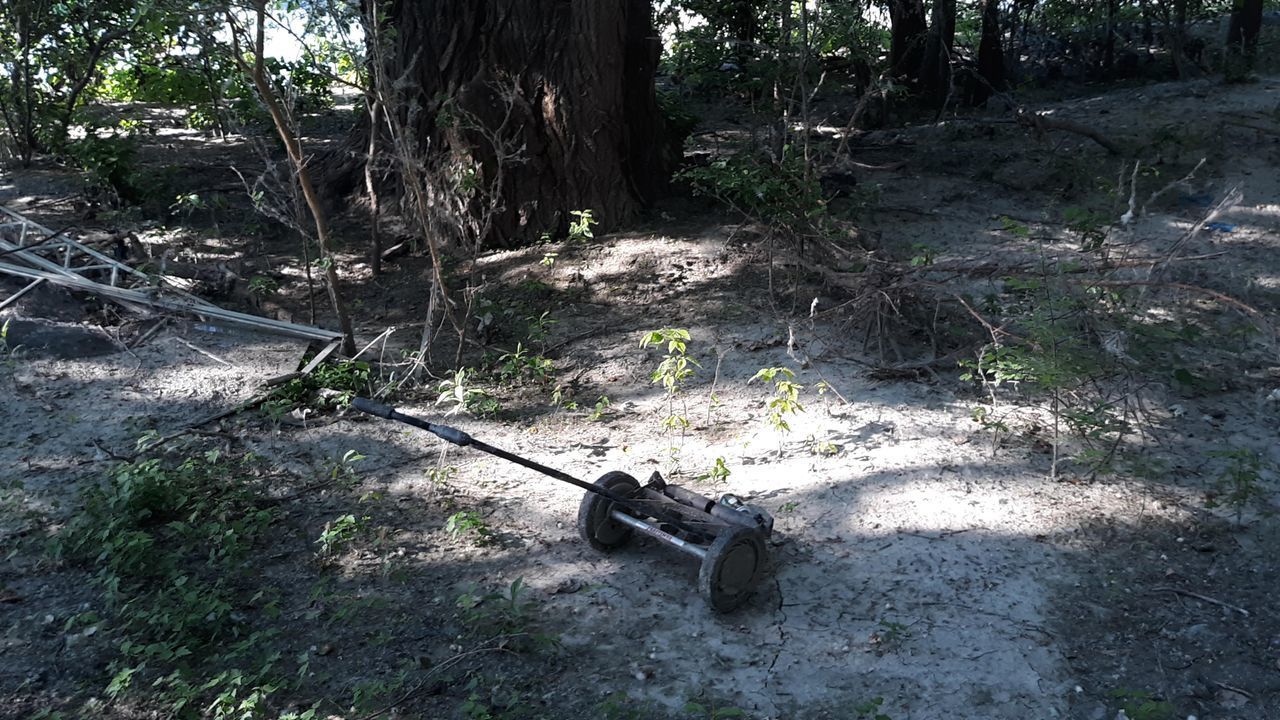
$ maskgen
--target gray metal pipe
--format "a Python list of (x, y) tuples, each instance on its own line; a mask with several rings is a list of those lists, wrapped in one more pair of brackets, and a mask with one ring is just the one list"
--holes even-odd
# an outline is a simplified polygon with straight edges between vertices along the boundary
[(647, 523), (614, 509), (609, 516), (614, 520), (630, 527), (665, 544), (672, 546), (700, 560), (704, 560), (707, 550), (702, 547), (681, 539)]

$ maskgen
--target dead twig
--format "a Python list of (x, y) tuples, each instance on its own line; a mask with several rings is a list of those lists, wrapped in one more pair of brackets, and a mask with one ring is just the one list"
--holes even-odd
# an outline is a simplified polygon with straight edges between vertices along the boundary
[(1249, 612), (1242, 608), (1196, 592), (1168, 586), (1150, 588), (1152, 593), (1167, 592), (1199, 600), (1230, 610), (1237, 612), (1246, 617), (1250, 616)]
[[(1185, 186), (1190, 180), (1194, 179), (1195, 174), (1206, 162), (1208, 158), (1202, 158), (1192, 170), (1185, 176), (1170, 183), (1157, 191), (1153, 192), (1143, 205), (1140, 214), (1145, 215), (1148, 207), (1157, 199), (1164, 194), (1175, 188)], [(1136, 179), (1137, 167), (1139, 163), (1135, 163), (1135, 177)], [(1132, 200), (1131, 198), (1130, 209), (1132, 212)]]
[(1221, 681), (1215, 681), (1214, 684), (1218, 687), (1240, 695), (1250, 700), (1254, 697), (1252, 693), (1240, 688)]
[(1228, 119), (1223, 121), (1226, 124), (1246, 128), (1265, 133), (1280, 135), (1280, 128), (1270, 128), (1235, 120)]
[(1235, 298), (1215, 290), (1189, 284), (1176, 282), (1125, 280), (1079, 280), (1072, 283), (1094, 287), (1151, 287), (1183, 290), (1205, 295), (1224, 303), (1232, 306), (1260, 319), (1263, 323), (1269, 325), (1266, 314), (1259, 310)]
[(473, 656), (493, 652), (513, 652), (507, 648), (508, 641), (527, 635), (527, 633), (517, 633), (498, 636), (491, 641), (492, 644), (457, 654), (434, 666), (428, 670), (417, 684), (387, 706), (361, 717), (357, 720), (373, 720), (387, 713), (406, 702), (422, 690), (433, 676)]
[(968, 356), (974, 351), (974, 347), (964, 347), (941, 356), (926, 360), (902, 363), (885, 366), (877, 366), (870, 369), (869, 376), (878, 380), (886, 380), (904, 377), (914, 377), (923, 372), (932, 372), (944, 367), (953, 367), (961, 357)]
[(1232, 187), (1221, 200), (1204, 215), (1173, 244), (1162, 263), (1153, 268), (1152, 279), (1157, 277), (1164, 271), (1164, 266), (1176, 258), (1184, 245), (1194, 237), (1210, 222), (1239, 203), (1243, 198), (1243, 192), (1237, 187)]
[(181, 338), (175, 337), (170, 337), (169, 339), (184, 345), (190, 349), (227, 367), (237, 367), (236, 365), (187, 341)]
[(1046, 134), (1045, 130), (1059, 130), (1083, 136), (1093, 141), (1107, 150), (1111, 154), (1122, 156), (1127, 154), (1121, 146), (1094, 128), (1068, 120), (1052, 117), (1043, 113), (1030, 111), (1020, 108), (1015, 111), (1015, 120), (1020, 124), (1033, 130), (1039, 138)]

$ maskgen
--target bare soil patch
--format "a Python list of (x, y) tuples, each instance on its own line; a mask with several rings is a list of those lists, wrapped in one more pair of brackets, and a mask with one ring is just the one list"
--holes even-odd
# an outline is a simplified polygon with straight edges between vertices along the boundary
[[(603, 556), (583, 545), (574, 526), (580, 492), (510, 465), (347, 410), (241, 414), (172, 441), (171, 456), (254, 453), (259, 503), (275, 519), (255, 549), (252, 573), (226, 579), (233, 589), (262, 589), (271, 600), (236, 608), (222, 637), (228, 646), (258, 631), (296, 684), (270, 700), (272, 713), (318, 707), (320, 717), (725, 717), (729, 707), (756, 718), (1116, 718), (1271, 718), (1280, 716), (1280, 607), (1274, 591), (1280, 449), (1280, 360), (1257, 320), (1204, 294), (1191, 304), (1203, 333), (1166, 366), (1139, 367), (1146, 422), (1109, 474), (1070, 464), (1050, 478), (1044, 404), (1027, 400), (996, 443), (972, 412), (985, 398), (950, 362), (895, 380), (876, 370), (930, 358), (926, 336), (877, 343), (848, 312), (844, 291), (779, 260), (753, 230), (672, 205), (647, 228), (602, 239), (490, 254), (480, 260), (495, 328), (485, 342), (509, 352), (543, 311), (556, 320), (537, 348), (553, 361), (562, 405), (549, 405), (551, 385), (528, 380), (494, 389), (503, 408), (494, 419), (457, 414), (448, 419), (478, 438), (590, 480), (615, 469), (643, 478), (656, 469), (704, 493), (736, 492), (774, 513), (773, 574), (750, 604), (730, 616), (711, 613), (696, 592), (696, 566), (647, 540)], [(108, 605), (85, 567), (51, 560), (45, 544), (78, 509), (79, 498), (149, 430), (162, 434), (254, 395), (261, 380), (295, 369), (305, 348), (261, 336), (207, 333), (178, 320), (137, 348), (121, 349), (136, 332), (126, 317), (69, 330), (30, 311), (15, 321), (0, 371), (4, 397), (0, 539), (0, 717), (27, 718), (49, 709), (80, 717), (165, 717), (172, 713), (144, 692), (108, 699), (121, 609)], [(892, 170), (855, 170), (860, 187), (878, 186), (875, 209), (858, 217), (863, 241), (896, 258), (928, 255), (932, 264), (1034, 262), (1049, 252), (1088, 256), (1067, 208), (1112, 209), (1127, 166), (1084, 138), (1054, 135), (1039, 142), (1016, 126), (981, 118), (865, 135), (859, 161)], [(1280, 136), (1272, 132), (1280, 83), (1225, 87), (1204, 81), (1117, 90), (1052, 106), (1055, 113), (1158, 150), (1156, 188), (1206, 162), (1191, 181), (1152, 204), (1147, 215), (1107, 236), (1113, 257), (1211, 256), (1167, 278), (1192, 287), (1225, 288), (1272, 323), (1279, 303)], [(195, 263), (237, 262), (280, 280), (279, 313), (305, 322), (310, 310), (293, 240), (265, 235), (254, 258), (236, 258), (241, 239), (190, 217), (191, 226), (143, 231), (158, 256), (171, 249)], [(398, 326), (378, 355), (391, 362), (419, 341), (424, 259), (408, 256), (377, 281), (350, 255), (365, 340)], [(681, 401), (688, 432), (663, 431), (668, 400), (649, 379), (660, 355), (638, 347), (642, 331), (686, 327), (701, 367)], [(760, 367), (794, 368), (805, 407), (781, 433), (768, 420), (769, 387), (748, 381)], [(1221, 486), (1228, 449), (1249, 450), (1269, 463), (1253, 480), (1257, 495), (1237, 517)], [(2, 199), (36, 210), (55, 193), (59, 175), (11, 175)], [(1009, 290), (999, 275), (950, 278), (973, 301)], [(421, 387), (398, 400), (404, 411), (435, 418), (449, 408)], [(1235, 187), (1244, 193), (1214, 229), (1186, 232)], [(328, 554), (322, 541), (347, 515), (359, 529)], [(85, 353), (85, 332), (112, 346)], [(709, 472), (721, 458), (729, 476)]]

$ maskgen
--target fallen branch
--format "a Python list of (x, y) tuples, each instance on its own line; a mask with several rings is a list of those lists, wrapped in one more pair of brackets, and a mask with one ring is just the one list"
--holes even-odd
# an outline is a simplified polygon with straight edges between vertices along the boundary
[[(1143, 205), (1140, 214), (1145, 215), (1147, 211), (1147, 207), (1162, 195), (1175, 188), (1183, 186), (1194, 178), (1195, 174), (1206, 162), (1208, 158), (1202, 158), (1192, 170), (1185, 176), (1180, 179), (1174, 181), (1157, 191), (1153, 192)], [(1135, 177), (1137, 170), (1137, 166), (1135, 163)], [(1132, 212), (1132, 199), (1130, 206)]]
[(1246, 617), (1250, 616), (1249, 612), (1242, 608), (1216, 599), (1199, 593), (1178, 588), (1165, 586), (1152, 588), (1152, 592), (1168, 592), (1196, 599), (1227, 609), (1237, 612)]
[(1095, 287), (1152, 287), (1183, 290), (1205, 295), (1232, 306), (1258, 318), (1269, 326), (1266, 315), (1261, 311), (1243, 302), (1221, 292), (1198, 286), (1176, 282), (1148, 281), (1096, 280), (1088, 281), (1080, 280), (1073, 283)]
[(1038, 136), (1043, 136), (1046, 130), (1059, 130), (1083, 136), (1092, 140), (1112, 154), (1123, 156), (1127, 154), (1120, 145), (1109, 139), (1096, 129), (1073, 121), (1055, 118), (1042, 113), (1018, 109), (1015, 113), (1015, 118), (1019, 124), (1034, 130)]
[(517, 633), (497, 637), (492, 640), (493, 645), (485, 646), (457, 654), (430, 668), (423, 676), (419, 683), (388, 705), (378, 710), (363, 716), (357, 720), (373, 720), (389, 712), (404, 703), (422, 690), (429, 679), (438, 673), (449, 668), (470, 657), (491, 652), (513, 652), (506, 647), (509, 641), (525, 635), (527, 633)]
[(917, 376), (922, 372), (931, 372), (946, 367), (954, 367), (956, 362), (962, 357), (970, 355), (973, 351), (974, 347), (964, 347), (941, 356), (926, 360), (901, 363), (892, 365), (872, 367), (867, 374), (872, 378), (879, 380), (886, 380)]
[(1265, 127), (1241, 121), (1228, 119), (1223, 121), (1226, 124), (1246, 128), (1265, 133), (1280, 135), (1280, 128), (1273, 128)]
[[(1166, 264), (1175, 259), (1182, 247), (1200, 232), (1209, 222), (1213, 221), (1223, 213), (1238, 204), (1243, 198), (1243, 194), (1239, 187), (1232, 187), (1217, 204), (1206, 213), (1188, 230), (1175, 242), (1166, 255), (1164, 262)], [(1158, 267), (1153, 270), (1153, 277), (1158, 276), (1164, 267)]]
[(872, 171), (891, 171), (900, 169), (908, 164), (910, 160), (904, 160), (884, 165), (871, 165), (854, 161), (847, 161), (848, 164), (856, 168)]

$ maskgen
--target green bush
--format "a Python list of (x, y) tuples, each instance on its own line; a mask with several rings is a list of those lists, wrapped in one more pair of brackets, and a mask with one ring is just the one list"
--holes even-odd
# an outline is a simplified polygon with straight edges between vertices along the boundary
[(137, 141), (132, 136), (113, 133), (100, 136), (90, 129), (84, 138), (68, 143), (66, 150), (73, 163), (88, 172), (91, 185), (100, 190), (108, 191), (124, 202), (133, 203), (141, 199), (142, 193), (136, 168)]
[(678, 174), (678, 178), (688, 181), (695, 193), (716, 199), (753, 220), (798, 231), (809, 229), (818, 223), (826, 208), (819, 182), (812, 173), (806, 175), (803, 160), (787, 155), (780, 164), (745, 152), (717, 160), (706, 166), (687, 169)]
[(181, 65), (158, 66), (154, 65), (122, 65), (108, 71), (98, 88), (99, 97), (122, 102), (161, 103), (171, 105), (192, 105), (212, 102), (212, 94), (205, 75), (199, 70)]

